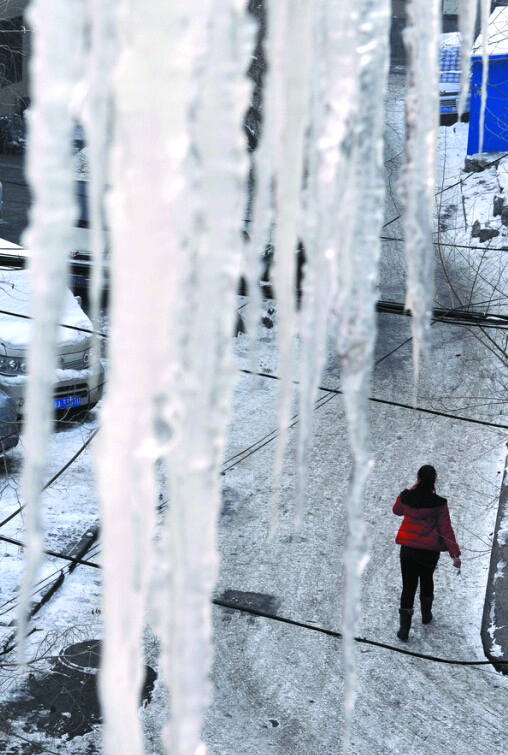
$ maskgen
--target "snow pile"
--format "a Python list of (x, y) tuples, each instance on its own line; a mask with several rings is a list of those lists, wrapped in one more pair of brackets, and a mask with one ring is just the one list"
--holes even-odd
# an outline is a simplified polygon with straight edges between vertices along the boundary
[[(28, 348), (31, 341), (33, 328), (33, 320), (23, 319), (33, 317), (33, 289), (30, 272), (26, 270), (13, 270), (11, 271), (0, 271), (0, 340), (12, 346)], [(58, 346), (65, 346), (78, 343), (90, 335), (75, 329), (92, 330), (92, 323), (83, 311), (75, 297), (70, 290), (66, 289), (60, 324), (56, 338)], [(66, 325), (71, 327), (62, 327)]]
[(498, 252), (508, 250), (508, 210), (502, 210), (507, 206), (508, 170), (508, 158), (502, 154), (480, 155), (476, 157), (485, 167), (477, 168), (471, 172), (464, 169), (468, 131), (468, 124), (458, 123), (451, 127), (441, 127), (440, 150), (438, 154), (437, 184), (439, 188), (435, 210), (435, 220), (439, 228), (439, 240), (445, 246), (464, 249), (463, 255), (469, 250), (473, 258), (484, 248), (490, 259), (502, 263), (504, 256)]

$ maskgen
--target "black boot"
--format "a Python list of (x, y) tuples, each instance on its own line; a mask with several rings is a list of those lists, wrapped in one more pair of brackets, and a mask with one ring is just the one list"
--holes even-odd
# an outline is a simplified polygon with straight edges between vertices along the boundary
[(413, 614), (413, 609), (404, 609), (399, 609), (400, 619), (400, 628), (397, 633), (397, 637), (405, 642), (408, 638)]
[(431, 622), (433, 617), (431, 610), (432, 605), (433, 601), (433, 597), (424, 597), (420, 596), (421, 609), (422, 619), (422, 624), (427, 624)]

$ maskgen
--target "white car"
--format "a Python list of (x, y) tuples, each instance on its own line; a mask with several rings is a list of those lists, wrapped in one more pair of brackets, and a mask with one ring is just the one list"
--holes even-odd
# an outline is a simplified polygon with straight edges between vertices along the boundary
[[(67, 288), (63, 314), (57, 340), (58, 363), (55, 373), (53, 404), (55, 410), (74, 408), (90, 409), (101, 399), (104, 381), (104, 369), (98, 358), (91, 359), (92, 323), (82, 309), (79, 301)], [(27, 352), (32, 330), (32, 302), (30, 270), (0, 269), (0, 389), (14, 400), (18, 412), (22, 413), (27, 376)]]

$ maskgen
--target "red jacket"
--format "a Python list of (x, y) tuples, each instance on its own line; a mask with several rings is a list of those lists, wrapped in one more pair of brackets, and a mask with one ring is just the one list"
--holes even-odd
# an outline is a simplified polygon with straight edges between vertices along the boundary
[(446, 499), (434, 494), (423, 498), (416, 488), (405, 490), (398, 496), (393, 508), (393, 513), (404, 518), (396, 537), (396, 543), (416, 548), (441, 551), (448, 551), (452, 558), (460, 555), (460, 549), (456, 541), (454, 532), (451, 523)]

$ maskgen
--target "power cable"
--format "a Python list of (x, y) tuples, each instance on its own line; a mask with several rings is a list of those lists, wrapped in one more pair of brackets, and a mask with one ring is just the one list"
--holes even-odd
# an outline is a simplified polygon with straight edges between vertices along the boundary
[[(1, 181), (2, 186), (7, 184), (12, 185), (19, 186), (25, 188), (29, 188), (28, 184), (25, 182), (18, 182), (7, 179), (2, 178)], [(10, 199), (6, 199), (8, 200), (3, 200), (6, 201), (10, 201)]]
[[(61, 569), (59, 566), (55, 571), (43, 578), (33, 585), (33, 590), (31, 593), (32, 598), (44, 589), (55, 577), (61, 573)], [(18, 596), (16, 595), (0, 605), (0, 617), (11, 611), (12, 609), (17, 607)], [(5, 607), (9, 606), (9, 608)]]
[[(369, 397), (368, 400), (375, 403), (385, 404), (391, 406), (408, 409), (419, 412), (445, 417), (451, 419), (502, 429), (508, 429), (508, 425), (497, 423), (488, 422), (484, 420), (480, 420), (447, 413), (421, 407), (415, 407), (412, 405), (373, 397)], [(281, 379), (276, 375), (258, 372), (256, 373), (246, 369), (240, 369), (240, 372), (247, 374), (253, 374), (257, 376), (277, 380)], [(319, 386), (318, 390), (335, 395), (343, 395), (343, 391), (339, 389), (328, 388), (323, 386)], [(299, 381), (293, 381), (296, 385)]]
[[(81, 454), (90, 443), (99, 431), (97, 427), (89, 436), (88, 438), (74, 455), (42, 488), (41, 492), (43, 492), (54, 483)], [(21, 512), (27, 505), (23, 504), (15, 511), (6, 518), (0, 523), (0, 528), (2, 527)]]
[[(108, 335), (102, 332), (78, 327), (62, 323), (59, 323), (59, 327), (61, 327), (101, 337), (108, 339)], [(31, 316), (25, 315), (4, 310), (0, 310), (0, 314), (4, 314), (10, 316), (28, 320), (32, 320), (35, 319)]]
[[(43, 550), (44, 554), (64, 560), (68, 561), (74, 564), (84, 565), (99, 569), (101, 568), (100, 565), (90, 561), (84, 560), (53, 551), (49, 550)], [(8, 543), (13, 544), (24, 549), (27, 547), (24, 543), (16, 539), (10, 538), (0, 535), (0, 540)]]
[[(274, 430), (261, 439), (247, 448), (231, 457), (224, 462), (221, 474), (223, 475), (239, 463), (274, 440), (278, 434), (278, 430)], [(377, 305), (384, 305), (391, 306), (393, 311), (397, 310), (397, 314), (410, 314), (404, 312), (404, 304), (396, 302), (378, 302)], [(413, 337), (410, 337), (375, 362), (374, 366), (377, 366), (396, 351), (411, 341)], [(315, 402), (314, 410), (319, 408), (330, 400), (333, 396), (327, 398), (322, 397)], [(398, 406), (415, 410), (414, 406), (400, 404), (371, 398), (371, 401), (383, 403), (391, 403)], [(443, 315), (448, 314), (451, 318), (460, 308), (440, 310)], [(262, 373), (256, 373), (258, 376), (272, 379), (279, 380), (278, 376), (272, 374)], [(339, 390), (329, 389), (322, 387), (318, 389), (335, 395), (343, 393)], [(298, 421), (298, 414), (294, 414), (287, 429), (295, 426)], [(245, 370), (241, 369), (240, 371), (249, 374), (254, 374), (249, 370)], [(461, 419), (455, 415), (448, 415), (441, 413), (444, 416), (448, 416)], [(468, 420), (475, 423), (484, 423), (479, 420)], [(508, 426), (499, 426), (503, 429), (508, 429)], [(432, 410), (427, 410), (421, 409), (421, 411), (432, 412)], [(432, 324), (440, 320), (434, 319)], [(296, 380), (292, 382), (298, 384)]]
[[(246, 613), (282, 623), (306, 629), (339, 639), (343, 639), (343, 635), (338, 632), (285, 617), (279, 616), (269, 612), (236, 603), (231, 602), (220, 599), (212, 599), (212, 604), (228, 609)], [(355, 642), (369, 645), (389, 650), (398, 653), (422, 659), (445, 664), (462, 666), (499, 665), (507, 665), (508, 661), (501, 661), (494, 663), (490, 661), (467, 661), (452, 659), (441, 658), (428, 654), (420, 653), (365, 638), (358, 637), (354, 637)]]
[[(484, 252), (487, 251), (506, 251), (505, 249), (498, 247), (490, 246), (492, 247), (485, 247), (472, 245), (451, 243), (447, 241), (435, 241), (431, 243), (435, 246), (444, 246), (452, 248), (459, 248), (480, 251)], [(387, 241), (404, 243), (404, 237), (395, 237), (379, 236), (380, 240)], [(508, 245), (508, 239), (507, 242)]]
[[(234, 455), (224, 462), (223, 462), (221, 474), (223, 475), (232, 468), (274, 440), (278, 436), (279, 430), (275, 429), (253, 444), (242, 451)], [(335, 396), (330, 394), (320, 398), (315, 402), (314, 409), (320, 408)], [(299, 420), (299, 415), (295, 414), (290, 420), (289, 429), (295, 426)], [(240, 370), (249, 374), (253, 374), (248, 371)], [(271, 376), (275, 379), (280, 379), (273, 376)], [(270, 378), (270, 375), (265, 376)], [(259, 376), (263, 376), (261, 373)]]
[[(498, 314), (490, 314), (474, 310), (464, 311), (461, 307), (450, 309), (446, 308), (434, 307), (432, 316), (435, 321), (441, 323), (470, 326), (474, 325), (484, 328), (508, 329), (508, 315)], [(412, 316), (411, 311), (406, 309), (405, 303), (386, 300), (380, 300), (376, 302), (376, 311), (383, 313), (394, 314), (410, 317)]]
[[(465, 176), (454, 183), (441, 189), (434, 194), (434, 198), (438, 197), (445, 192), (457, 186), (466, 182), (472, 175), (476, 175), (477, 171), (472, 171)], [(508, 153), (505, 153), (491, 162), (486, 164), (483, 169), (491, 167), (502, 160), (508, 156)], [(400, 219), (403, 216), (400, 214), (394, 218), (383, 225), (382, 227), (385, 228)]]

